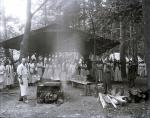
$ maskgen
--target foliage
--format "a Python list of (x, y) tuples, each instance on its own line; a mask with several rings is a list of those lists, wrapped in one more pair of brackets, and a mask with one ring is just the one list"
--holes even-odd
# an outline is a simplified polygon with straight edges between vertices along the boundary
[[(36, 29), (51, 24), (52, 22), (56, 22), (67, 26), (86, 31), (90, 33), (96, 32), (94, 33), (99, 36), (100, 36), (114, 40), (120, 40), (120, 27), (119, 23), (121, 19), (121, 21), (126, 21), (126, 27), (125, 27), (127, 39), (125, 40), (129, 40), (131, 39), (129, 29), (131, 23), (134, 28), (135, 24), (141, 24), (142, 15), (142, 11), (141, 2), (138, 0), (105, 0), (107, 1), (101, 0), (48, 0), (48, 2), (33, 16), (32, 21), (32, 25), (31, 29)], [(7, 21), (7, 25), (8, 37), (13, 37), (22, 33), (25, 25), (19, 23), (16, 18), (9, 16)], [(32, 7), (31, 12), (35, 11), (43, 2), (45, 0), (32, 0)], [(133, 28), (132, 35), (132, 39), (138, 40), (136, 41), (139, 42), (143, 42), (142, 29), (141, 25), (139, 25), (141, 30), (142, 31), (138, 34), (140, 35), (138, 39), (135, 38), (136, 34)], [(139, 46), (143, 48), (138, 48), (138, 52), (141, 55), (144, 46), (142, 44)], [(127, 43), (131, 45), (132, 41), (130, 41)]]

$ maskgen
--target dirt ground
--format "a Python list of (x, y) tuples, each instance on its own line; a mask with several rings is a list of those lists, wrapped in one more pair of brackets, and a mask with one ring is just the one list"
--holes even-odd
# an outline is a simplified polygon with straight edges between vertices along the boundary
[[(142, 102), (137, 104), (133, 103), (127, 104), (123, 106), (118, 106), (118, 108), (114, 110), (113, 106), (109, 105), (106, 109), (103, 109), (100, 102), (99, 101), (98, 102), (96, 97), (92, 96), (83, 96), (83, 89), (79, 88), (75, 88), (69, 85), (65, 88), (65, 102), (62, 104), (58, 106), (57, 104), (37, 104), (36, 99), (36, 86), (29, 87), (29, 97), (28, 95), (29, 103), (27, 104), (18, 101), (18, 99), (19, 89), (17, 88), (7, 91), (6, 90), (1, 92), (0, 93), (0, 118), (150, 118), (150, 107), (149, 102), (145, 103), (146, 102)], [(118, 84), (114, 84), (114, 86), (122, 86), (127, 89), (127, 86), (123, 85), (120, 83)], [(139, 87), (144, 86), (145, 86), (145, 82), (144, 84)]]

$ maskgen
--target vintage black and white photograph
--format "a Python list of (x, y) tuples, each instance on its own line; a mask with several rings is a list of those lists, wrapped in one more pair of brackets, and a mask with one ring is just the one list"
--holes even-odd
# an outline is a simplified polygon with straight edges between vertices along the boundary
[(0, 118), (150, 118), (150, 0), (0, 0)]

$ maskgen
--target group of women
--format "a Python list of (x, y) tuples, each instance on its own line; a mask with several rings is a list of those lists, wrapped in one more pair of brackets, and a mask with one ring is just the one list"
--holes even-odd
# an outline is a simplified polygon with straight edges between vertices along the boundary
[(44, 79), (59, 80), (64, 81), (69, 80), (71, 79), (74, 74), (75, 76), (77, 65), (77, 63), (73, 55), (69, 55), (65, 57), (61, 55), (61, 56), (56, 57), (58, 58), (52, 58), (52, 57), (48, 59), (45, 60), (45, 70), (43, 76)]
[[(109, 63), (111, 72), (111, 80), (118, 82), (121, 82), (122, 81), (121, 72), (121, 66), (119, 62), (120, 61), (117, 61), (113, 63)], [(95, 75), (98, 79), (99, 82), (102, 82), (103, 81), (103, 77), (104, 67), (105, 63), (103, 63), (102, 61), (96, 64), (96, 75)]]
[[(43, 60), (42, 58), (36, 59), (32, 59), (26, 63), (26, 66), (28, 71), (29, 85), (32, 85), (40, 80), (41, 80), (41, 78), (47, 79), (58, 80), (64, 81), (76, 78), (76, 79), (79, 79), (85, 81), (87, 80), (87, 76), (92, 74), (93, 73), (90, 68), (94, 71), (94, 75), (96, 79), (100, 82), (104, 81), (103, 80), (104, 68), (105, 63), (110, 63), (109, 64), (111, 72), (111, 80), (115, 81), (120, 82), (122, 81), (121, 72), (121, 64), (117, 60), (106, 62), (104, 63), (102, 60), (99, 61), (95, 63), (95, 67), (91, 64), (93, 63), (90, 64), (84, 63), (84, 59), (83, 58), (79, 58), (79, 55), (72, 53), (67, 53), (67, 55), (63, 53), (62, 54), (58, 54), (50, 56), (49, 58), (45, 58), (43, 62)], [(10, 60), (5, 61), (7, 62), (2, 61), (4, 62), (1, 61), (0, 68), (0, 89), (8, 87), (6, 88), (8, 88), (15, 84), (14, 83), (15, 73), (12, 64)], [(139, 63), (138, 74), (141, 76), (145, 76), (146, 74), (146, 65), (143, 64), (145, 63), (141, 63), (140, 65)], [(126, 68), (127, 74), (128, 74), (129, 67), (128, 69), (128, 63), (127, 63)], [(78, 78), (77, 77), (78, 74)]]
[(43, 74), (44, 66), (44, 62), (43, 64), (42, 60), (39, 60), (38, 62), (34, 59), (32, 60), (29, 62), (28, 62), (25, 64), (28, 71), (28, 78), (29, 80), (28, 81), (29, 85), (33, 85), (37, 82), (41, 80)]

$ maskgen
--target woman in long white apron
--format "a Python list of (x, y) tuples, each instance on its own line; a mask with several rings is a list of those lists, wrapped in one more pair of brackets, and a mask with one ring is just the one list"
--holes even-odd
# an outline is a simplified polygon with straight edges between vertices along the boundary
[(1, 62), (0, 67), (0, 89), (3, 89), (5, 85), (4, 86), (5, 74), (5, 67), (3, 62)]
[(97, 72), (98, 76), (98, 81), (101, 82), (103, 81), (103, 64), (101, 63), (99, 64), (97, 64), (97, 70), (98, 74)]
[(30, 73), (31, 77), (30, 80), (31, 78), (30, 83), (33, 84), (37, 81), (36, 80), (35, 77), (36, 79), (35, 74), (35, 69), (36, 67), (34, 62), (32, 60), (32, 63), (30, 63)]
[(118, 82), (122, 81), (121, 72), (119, 63), (117, 63), (115, 69), (115, 74), (114, 81), (118, 81)]
[(44, 66), (42, 61), (40, 60), (37, 64), (37, 72), (39, 80), (41, 80), (43, 75), (43, 70)]
[(12, 64), (11, 66), (10, 61), (6, 66), (6, 73), (5, 84), (9, 89), (14, 83), (14, 74)]
[(44, 68), (43, 79), (48, 79), (48, 74), (49, 76), (48, 72), (49, 68), (49, 63), (50, 62), (46, 61), (44, 63)]

